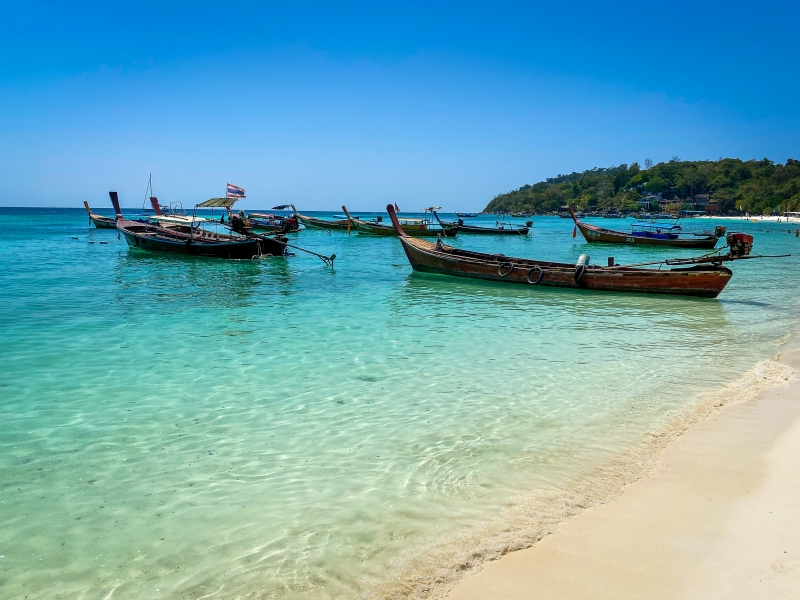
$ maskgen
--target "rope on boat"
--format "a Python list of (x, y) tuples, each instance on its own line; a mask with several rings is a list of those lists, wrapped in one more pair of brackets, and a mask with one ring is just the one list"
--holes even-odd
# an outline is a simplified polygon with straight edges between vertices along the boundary
[[(333, 266), (333, 262), (336, 258), (336, 254), (332, 254), (331, 256), (326, 256), (285, 242), (273, 237), (256, 234), (250, 232), (245, 235), (253, 237), (259, 240), (268, 240), (273, 241), (287, 247), (299, 250), (315, 256), (321, 259), (328, 266)], [(259, 243), (259, 245), (259, 255), (261, 252)]]

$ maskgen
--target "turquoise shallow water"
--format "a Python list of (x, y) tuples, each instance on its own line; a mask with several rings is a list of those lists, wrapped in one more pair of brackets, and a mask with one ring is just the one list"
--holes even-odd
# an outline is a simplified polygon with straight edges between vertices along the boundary
[[(92, 230), (79, 210), (0, 209), (0, 333), (0, 596), (11, 598), (234, 598), (238, 597), (359, 598), (401, 553), (412, 554), (433, 534), (442, 539), (481, 525), (521, 490), (560, 488), (595, 471), (705, 391), (716, 389), (774, 351), (796, 323), (798, 258), (736, 263), (734, 278), (718, 300), (590, 293), (500, 285), (412, 273), (397, 240), (309, 230), (293, 236), (303, 247), (338, 255), (333, 271), (307, 255), (260, 261), (221, 261), (158, 256), (129, 251), (114, 231)], [(533, 235), (523, 238), (459, 237), (455, 245), (507, 254), (573, 261), (584, 251), (598, 261), (636, 262), (663, 255), (663, 251), (587, 244), (571, 237), (572, 224), (559, 218), (536, 218)], [(800, 252), (800, 241), (778, 224), (736, 223), (735, 228), (755, 234), (758, 253)]]

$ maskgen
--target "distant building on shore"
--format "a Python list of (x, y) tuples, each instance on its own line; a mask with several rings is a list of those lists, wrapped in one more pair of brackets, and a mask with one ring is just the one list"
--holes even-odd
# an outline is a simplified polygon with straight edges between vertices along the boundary
[(687, 199), (689, 203), (694, 205), (694, 210), (699, 211), (706, 211), (710, 200), (710, 194), (695, 194), (694, 197)]
[(640, 208), (648, 211), (660, 206), (662, 199), (662, 194), (658, 193), (657, 195), (649, 194), (643, 197), (639, 200), (639, 204)]
[[(713, 202), (710, 198), (710, 194), (695, 194), (694, 196), (680, 197), (680, 195), (675, 193), (669, 193), (656, 196), (648, 196), (639, 201), (641, 205), (646, 200), (648, 205), (647, 208), (657, 206), (660, 212), (675, 212), (677, 209), (683, 212), (700, 214), (709, 212), (709, 205)], [(718, 204), (716, 204), (716, 211), (719, 211)]]

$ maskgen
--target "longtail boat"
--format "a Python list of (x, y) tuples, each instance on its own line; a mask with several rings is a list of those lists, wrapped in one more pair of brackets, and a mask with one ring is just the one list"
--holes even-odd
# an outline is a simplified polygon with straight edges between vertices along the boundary
[(295, 216), (304, 226), (312, 228), (319, 228), (329, 230), (346, 230), (350, 228), (350, 221), (346, 218), (342, 219), (330, 220), (313, 217), (299, 213), (293, 205), (290, 206), (294, 211)]
[[(588, 255), (582, 254), (576, 264), (549, 262), (462, 250), (442, 243), (440, 238), (436, 243), (409, 237), (401, 227), (393, 208), (390, 204), (387, 209), (412, 268), (417, 271), (536, 286), (549, 286), (589, 290), (683, 295), (714, 298), (725, 288), (733, 273), (721, 263), (760, 256), (750, 256), (753, 240), (752, 236), (740, 233), (730, 233), (727, 238), (729, 253), (725, 255), (718, 254), (682, 259), (678, 258), (636, 265), (616, 265), (611, 258), (608, 266), (590, 265)], [(651, 268), (656, 264), (672, 268)]]
[[(83, 203), (89, 217), (89, 221), (97, 228), (110, 229), (116, 229), (116, 219), (114, 218), (102, 216), (92, 212), (89, 206), (88, 201), (84, 201)], [(111, 193), (116, 194), (116, 191)]]
[[(295, 215), (284, 215), (269, 213), (248, 213), (245, 218), (249, 221), (250, 226), (253, 231), (285, 233), (291, 233), (299, 231), (299, 222)], [(283, 210), (294, 207), (291, 205), (281, 205), (272, 208), (272, 210)]]
[[(403, 218), (401, 229), (407, 235), (417, 237), (435, 237), (439, 235), (447, 237), (455, 237), (457, 234), (457, 227), (445, 227), (434, 224), (425, 219)], [(364, 221), (360, 219), (352, 217), (345, 206), (341, 206), (353, 228), (359, 232), (373, 235), (394, 236), (398, 234), (392, 225), (387, 225), (380, 222), (380, 216), (378, 221)]]
[[(234, 259), (249, 259), (266, 255), (281, 256), (286, 254), (286, 238), (272, 238), (264, 236), (252, 237), (229, 233), (217, 233), (202, 228), (191, 222), (187, 224), (171, 223), (168, 227), (158, 224), (127, 220), (123, 217), (116, 194), (112, 191), (111, 198), (117, 216), (116, 227), (123, 236), (130, 247), (149, 252), (168, 253)], [(201, 203), (198, 207), (223, 206), (217, 202), (234, 200), (220, 198)]]
[(477, 213), (461, 213), (457, 212), (455, 213), (458, 217), (463, 218), (473, 218), (477, 217)]
[(526, 226), (518, 227), (498, 221), (496, 227), (487, 227), (468, 225), (464, 225), (463, 218), (459, 218), (458, 222), (452, 222), (442, 221), (438, 215), (437, 211), (441, 207), (431, 207), (431, 211), (436, 219), (442, 227), (455, 227), (459, 233), (470, 234), (497, 235), (527, 235), (530, 227)]
[(630, 232), (621, 232), (588, 224), (578, 219), (572, 207), (568, 208), (576, 227), (588, 242), (649, 245), (697, 249), (713, 249), (716, 245), (719, 238), (725, 235), (726, 227), (717, 226), (713, 233), (707, 233), (693, 234), (681, 233), (681, 228), (675, 225), (641, 224), (634, 223)]

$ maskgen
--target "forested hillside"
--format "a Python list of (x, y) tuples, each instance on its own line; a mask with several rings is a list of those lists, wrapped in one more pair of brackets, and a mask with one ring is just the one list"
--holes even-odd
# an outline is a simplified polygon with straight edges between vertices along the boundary
[(555, 211), (566, 203), (582, 210), (614, 210), (637, 211), (642, 196), (659, 193), (677, 203), (701, 194), (709, 194), (718, 206), (721, 214), (738, 210), (747, 211), (753, 214), (768, 214), (774, 211), (800, 210), (800, 161), (789, 159), (785, 165), (776, 164), (767, 159), (744, 161), (737, 159), (721, 159), (717, 161), (686, 161), (675, 159), (641, 169), (638, 163), (607, 168), (596, 168), (588, 171), (555, 177), (496, 196), (484, 211), (533, 212), (542, 213)]

